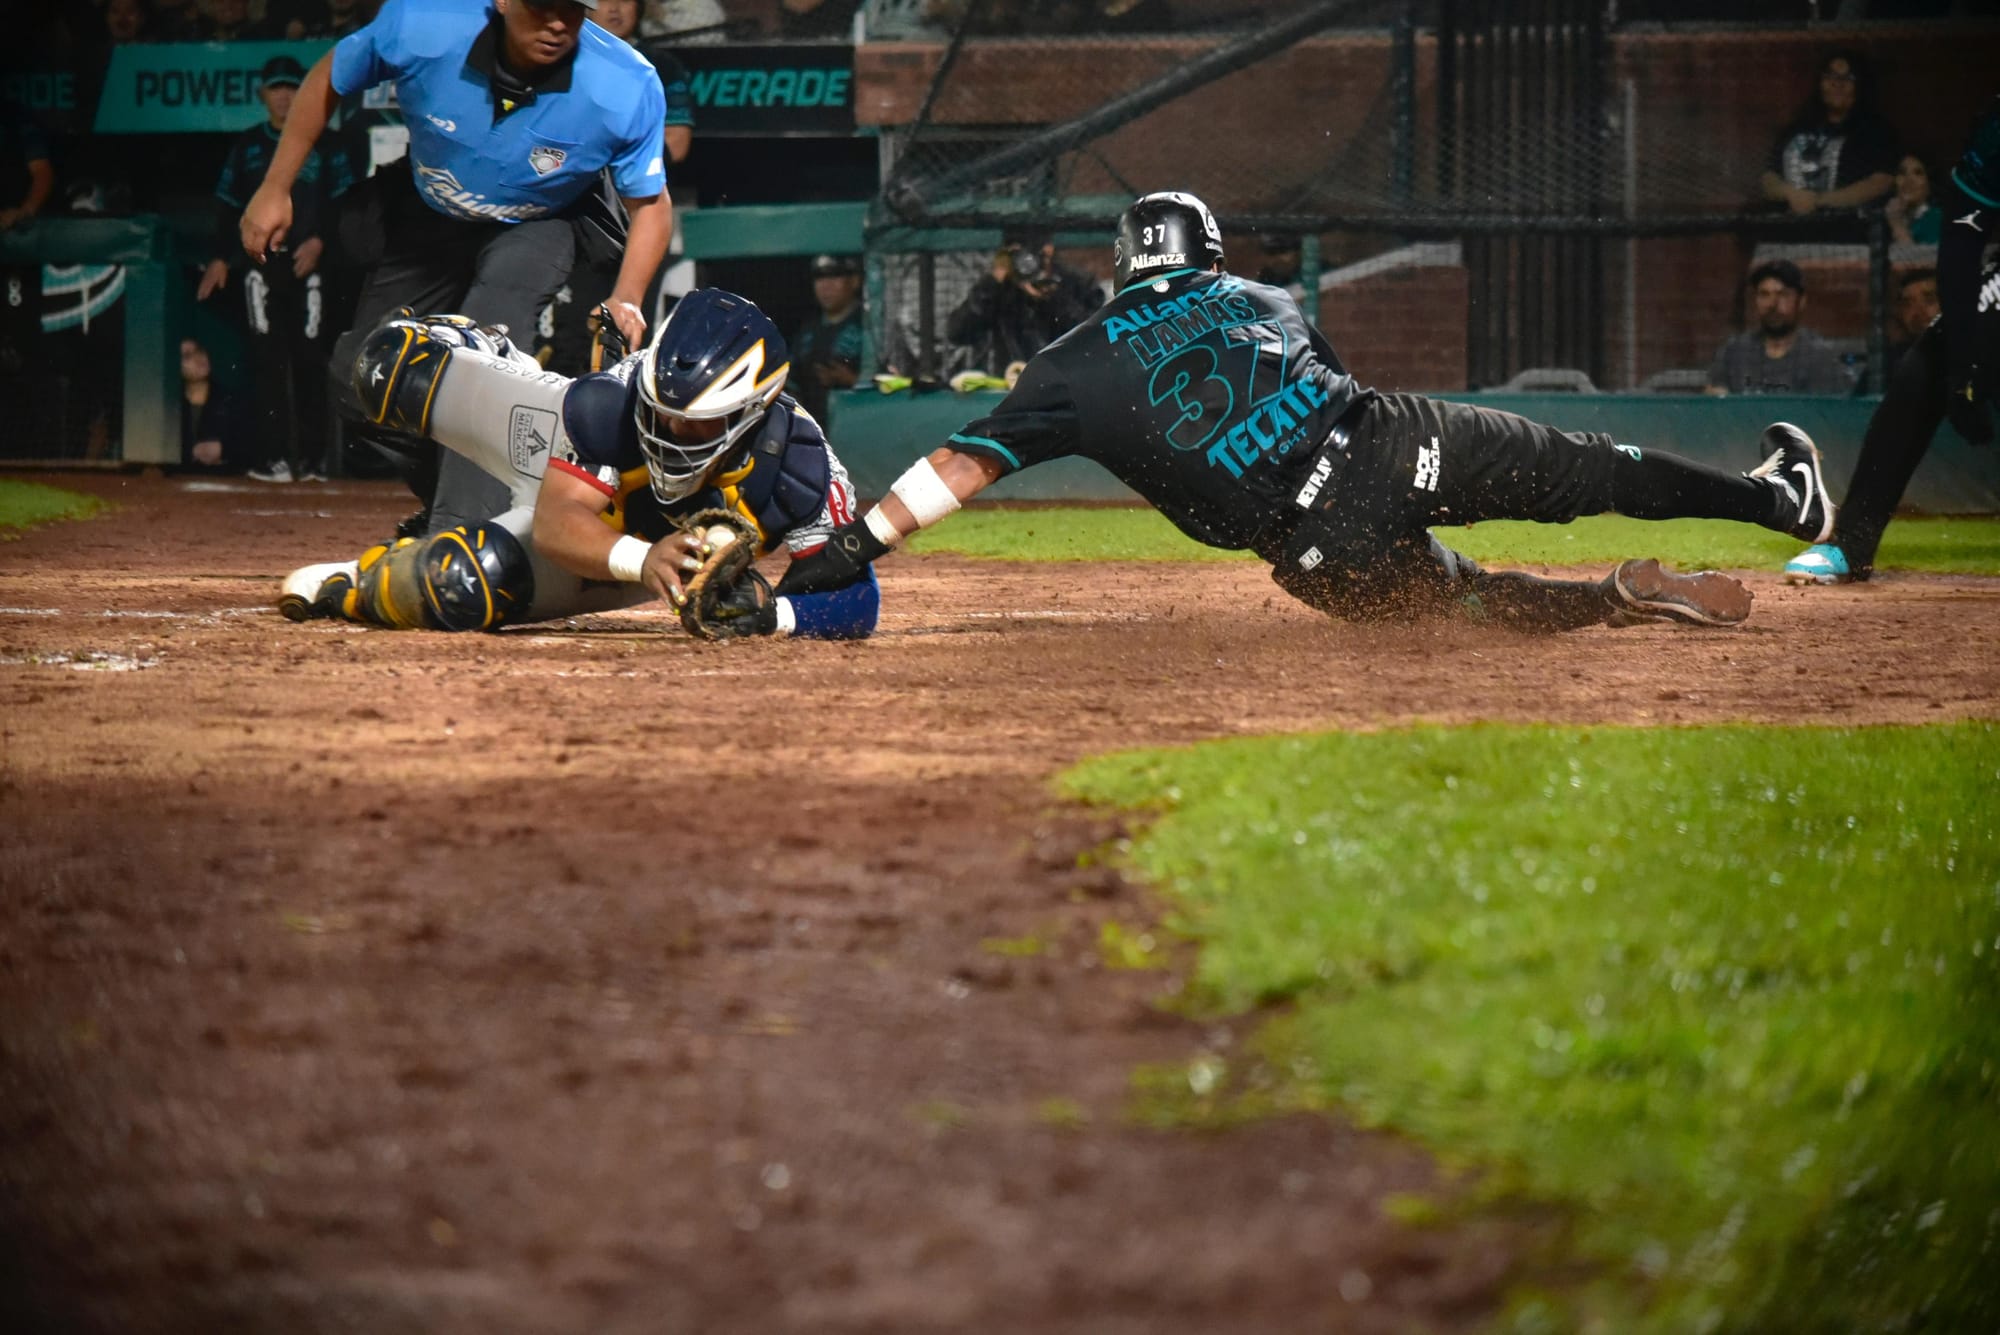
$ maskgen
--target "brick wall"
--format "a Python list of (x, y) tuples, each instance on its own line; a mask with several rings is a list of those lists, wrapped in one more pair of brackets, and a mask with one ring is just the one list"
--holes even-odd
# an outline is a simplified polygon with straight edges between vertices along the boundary
[(1468, 275), (1463, 266), (1429, 265), (1395, 269), (1322, 292), (1319, 323), (1350, 372), (1363, 383), (1385, 391), (1446, 391), (1466, 388)]

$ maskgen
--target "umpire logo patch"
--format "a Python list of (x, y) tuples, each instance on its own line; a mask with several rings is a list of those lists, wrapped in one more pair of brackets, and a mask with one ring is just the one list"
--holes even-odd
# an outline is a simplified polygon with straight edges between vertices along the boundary
[(557, 421), (554, 411), (523, 405), (515, 405), (510, 412), (508, 435), (511, 462), (517, 471), (531, 476), (540, 471), (537, 459), (551, 449), (554, 441)]
[(561, 166), (566, 158), (566, 150), (549, 146), (536, 146), (530, 150), (529, 162), (538, 175), (546, 176)]

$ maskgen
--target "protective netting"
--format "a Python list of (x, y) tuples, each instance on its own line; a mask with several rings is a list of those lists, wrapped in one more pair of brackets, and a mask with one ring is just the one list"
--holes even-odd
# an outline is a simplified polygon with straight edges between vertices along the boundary
[[(1341, 0), (1226, 5), (1122, 6), (1154, 21), (1111, 25), (1118, 0), (1063, 4), (1025, 0), (901, 6), (911, 34), (939, 43), (927, 86), (887, 134), (891, 167), (869, 236), (885, 280), (876, 347), (894, 364), (930, 301), (936, 329), (991, 262), (994, 238), (1051, 229), (1071, 248), (1103, 243), (1120, 208), (1138, 193), (1171, 187), (1199, 194), (1222, 219), (1236, 272), (1256, 272), (1258, 237), (1287, 233), (1331, 272), (1426, 243), (1456, 243), (1468, 293), (1464, 383), (1493, 384), (1540, 365), (1574, 368), (1600, 387), (1639, 385), (1661, 371), (1691, 371), (1697, 350), (1750, 319), (1740, 286), (1752, 266), (1776, 254), (1820, 269), (1834, 336), (1864, 384), (1870, 341), (1890, 337), (1897, 280), (1929, 259), (1922, 247), (1896, 249), (1879, 207), (1827, 206), (1799, 214), (1773, 193), (1768, 172), (1841, 179), (1839, 149), (1817, 164), (1783, 148), (1815, 110), (1816, 75), (1842, 41), (1787, 25), (1673, 25), (1625, 20), (1600, 0), (1436, 0), (1412, 6)], [(1852, 55), (1858, 124), (1877, 128), (1847, 139), (1848, 167), (1867, 151), (1892, 173), (1902, 148), (1916, 144), (1943, 169), (1990, 73), (1994, 34), (1954, 44), (1950, 25), (1864, 28)], [(1882, 113), (1872, 55), (1893, 73), (1901, 126)], [(1690, 274), (1698, 275), (1709, 314), (1700, 319), (1674, 310)], [(935, 366), (948, 375), (966, 351), (937, 338)]]

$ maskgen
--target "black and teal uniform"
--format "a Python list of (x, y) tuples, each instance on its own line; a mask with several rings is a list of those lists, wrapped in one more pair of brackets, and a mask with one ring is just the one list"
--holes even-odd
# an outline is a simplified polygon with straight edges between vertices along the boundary
[(1214, 547), (1255, 550), (1284, 589), (1316, 608), (1347, 617), (1391, 616), (1461, 604), (1492, 610), (1520, 604), (1520, 619), (1557, 627), (1602, 620), (1608, 608), (1591, 583), (1573, 598), (1513, 579), (1501, 582), (1430, 536), (1430, 526), (1504, 518), (1556, 522), (1614, 509), (1639, 518), (1714, 517), (1778, 526), (1775, 493), (1766, 484), (1590, 433), (1568, 433), (1512, 414), (1410, 394), (1382, 394), (1358, 384), (1286, 290), (1189, 267), (1132, 282), (1094, 315), (1033, 358), (997, 410), (949, 437), (952, 449), (993, 459), (1006, 473), (1069, 454), (1094, 460), (1140, 494), (1188, 536)]
[(1868, 579), (1883, 533), (1948, 412), (1964, 423), (1960, 433), (1990, 433), (1990, 404), (2000, 393), (2000, 261), (1990, 250), (2000, 238), (2000, 97), (1996, 97), (1974, 123), (1965, 149), (1938, 201), (1944, 214), (1937, 263), (1940, 315), (1897, 363), (1870, 423), (1829, 544), (1839, 549), (1848, 575)]

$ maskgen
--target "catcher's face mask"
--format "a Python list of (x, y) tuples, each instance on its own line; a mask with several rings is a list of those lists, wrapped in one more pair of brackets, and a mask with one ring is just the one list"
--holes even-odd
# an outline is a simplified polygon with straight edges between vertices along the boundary
[(641, 360), (634, 414), (655, 497), (667, 503), (695, 493), (712, 469), (761, 419), (782, 391), (789, 369), (788, 348), (775, 326), (751, 301), (719, 289), (700, 289), (682, 297)]

